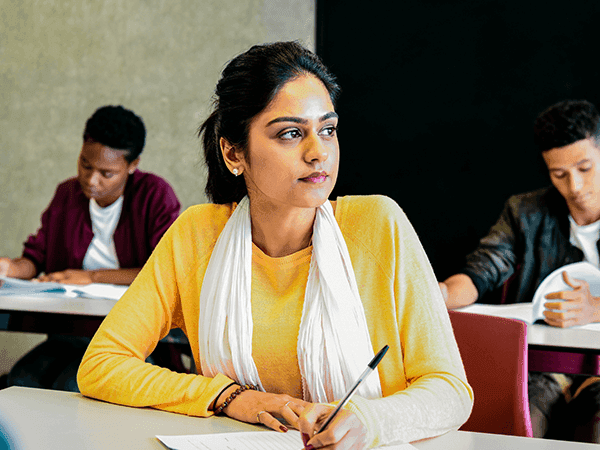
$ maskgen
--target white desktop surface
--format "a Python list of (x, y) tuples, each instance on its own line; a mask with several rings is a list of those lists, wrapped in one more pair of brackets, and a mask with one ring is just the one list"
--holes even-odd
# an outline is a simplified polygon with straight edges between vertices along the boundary
[(529, 345), (537, 345), (551, 347), (559, 347), (566, 348), (600, 350), (600, 324), (587, 325), (587, 329), (583, 327), (559, 328), (546, 325), (531, 324), (532, 309), (533, 307), (531, 303), (520, 303), (522, 304), (500, 305), (489, 305), (475, 304), (455, 310), (457, 311), (491, 315), (494, 316), (519, 319), (527, 322), (527, 337)]
[[(65, 296), (48, 294), (47, 295), (23, 296), (0, 296), (0, 310), (10, 311), (52, 313), (102, 317), (106, 316), (115, 304), (115, 300), (84, 298), (80, 297), (70, 298)], [(545, 325), (533, 325), (528, 322), (528, 344), (553, 347), (600, 350), (600, 331), (578, 327), (562, 329)], [(516, 305), (481, 305), (477, 304), (456, 310), (467, 312), (479, 313), (511, 318), (524, 318), (531, 317), (532, 306), (530, 302)], [(592, 326), (600, 328), (600, 323)]]
[[(13, 450), (27, 450), (34, 449), (55, 450), (84, 449), (88, 450), (113, 449), (165, 450), (164, 446), (156, 439), (155, 435), (178, 435), (218, 433), (240, 431), (265, 430), (263, 427), (241, 423), (225, 417), (197, 418), (145, 408), (132, 408), (110, 404), (83, 397), (79, 394), (28, 388), (11, 387), (0, 391), (0, 430), (12, 438)], [(420, 450), (498, 450), (502, 449), (523, 450), (569, 450), (598, 449), (597, 445), (458, 431), (413, 445)], [(299, 441), (299, 450), (303, 447)]]
[(39, 294), (28, 296), (0, 296), (0, 310), (7, 311), (36, 312), (92, 316), (105, 317), (117, 301), (108, 299), (97, 299), (78, 297), (69, 297), (64, 295), (54, 294)]

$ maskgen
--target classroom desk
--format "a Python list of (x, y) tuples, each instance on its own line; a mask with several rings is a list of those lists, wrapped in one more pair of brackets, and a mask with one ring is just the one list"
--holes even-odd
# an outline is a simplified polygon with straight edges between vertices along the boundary
[[(165, 450), (164, 446), (156, 439), (155, 435), (174, 435), (203, 434), (242, 431), (266, 430), (262, 427), (238, 422), (225, 417), (197, 418), (150, 409), (132, 408), (110, 404), (83, 397), (79, 394), (28, 388), (13, 387), (0, 391), (0, 431), (11, 440), (12, 450), (42, 449), (47, 450), (84, 449), (88, 450), (113, 449)], [(498, 450), (502, 449), (521, 450), (571, 450), (598, 449), (598, 445), (457, 431), (426, 441), (414, 444), (418, 450)]]
[(527, 322), (527, 334), (529, 357), (529, 370), (536, 372), (555, 372), (573, 374), (600, 375), (600, 324), (595, 324), (584, 327), (575, 327), (563, 329), (541, 324), (531, 324), (532, 303), (527, 303), (508, 305), (481, 305), (477, 304), (458, 309), (460, 311), (492, 315), (500, 317), (515, 318)]
[[(115, 304), (117, 300), (76, 297), (71, 297), (49, 293), (26, 296), (10, 296), (0, 295), (0, 331), (14, 331), (45, 334), (55, 334), (91, 338), (99, 327), (104, 318)], [(172, 331), (162, 339), (152, 355), (154, 363), (168, 367), (179, 372), (187, 372), (191, 369), (182, 362), (181, 354), (189, 353), (189, 342), (181, 330), (177, 329)]]
[(15, 296), (0, 296), (0, 312), (8, 315), (0, 326), (0, 330), (29, 332), (45, 334), (57, 334), (92, 337), (102, 321), (117, 301), (109, 299), (95, 299), (78, 297), (72, 298), (61, 295), (45, 294), (47, 295)]

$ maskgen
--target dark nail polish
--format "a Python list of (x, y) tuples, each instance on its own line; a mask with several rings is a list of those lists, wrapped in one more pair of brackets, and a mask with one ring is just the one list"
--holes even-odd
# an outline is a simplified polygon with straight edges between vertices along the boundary
[(301, 434), (301, 435), (304, 446), (306, 446), (306, 444), (309, 440), (309, 435), (304, 433)]
[(288, 430), (288, 428), (282, 425), (281, 424), (280, 429), (283, 432), (287, 432)]
[(305, 445), (305, 450), (312, 450), (314, 449), (313, 445), (307, 445), (306, 447)]

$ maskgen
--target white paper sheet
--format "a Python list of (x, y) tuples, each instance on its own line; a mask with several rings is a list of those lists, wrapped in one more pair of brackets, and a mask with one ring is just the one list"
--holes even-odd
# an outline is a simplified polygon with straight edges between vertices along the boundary
[[(280, 433), (273, 431), (239, 432), (216, 434), (172, 436), (155, 436), (166, 446), (172, 450), (221, 450), (225, 449), (230, 450), (302, 450), (303, 446), (300, 434), (297, 430), (291, 430), (286, 433)], [(399, 444), (399, 445), (379, 447), (386, 450), (409, 450), (416, 448), (409, 444)]]
[(527, 303), (504, 305), (491, 305), (475, 303), (471, 305), (457, 309), (457, 311), (501, 317), (521, 320), (527, 323), (532, 323), (532, 307), (531, 303)]

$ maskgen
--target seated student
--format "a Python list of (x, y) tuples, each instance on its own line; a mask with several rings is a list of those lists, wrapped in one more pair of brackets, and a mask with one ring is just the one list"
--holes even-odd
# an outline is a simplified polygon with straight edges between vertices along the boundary
[[(360, 448), (399, 441), (414, 441), (456, 429), (468, 418), (473, 401), (444, 304), (430, 264), (407, 218), (393, 201), (382, 196), (342, 197), (331, 203), (327, 200), (337, 179), (339, 156), (335, 102), (340, 87), (316, 56), (293, 41), (255, 46), (230, 61), (216, 87), (215, 110), (200, 128), (209, 172), (206, 193), (215, 203), (195, 206), (186, 211), (168, 231), (126, 294), (109, 314), (90, 343), (77, 375), (82, 394), (123, 405), (157, 408), (199, 417), (223, 413), (242, 422), (260, 423), (279, 431), (288, 431), (276, 417), (303, 431), (306, 448)], [(189, 338), (199, 375), (174, 373), (143, 362), (155, 345), (173, 327), (181, 327)], [(386, 344), (391, 347), (375, 374), (368, 378), (350, 404), (327, 431), (313, 436), (318, 424), (332, 411), (327, 403), (341, 398), (376, 352)]]
[[(141, 118), (121, 106), (105, 106), (98, 109), (86, 122), (76, 178), (71, 178), (59, 184), (53, 199), (41, 218), (41, 227), (25, 243), (22, 257), (13, 259), (0, 258), (0, 274), (18, 278), (74, 284), (105, 283), (127, 285), (132, 282), (165, 232), (178, 216), (180, 204), (171, 186), (157, 175), (137, 170), (147, 134)], [(9, 385), (21, 385), (71, 390), (77, 390), (75, 374), (88, 340), (52, 336), (16, 364), (7, 377)]]
[[(551, 272), (569, 263), (587, 261), (599, 267), (600, 195), (600, 116), (594, 105), (586, 101), (564, 101), (554, 105), (539, 115), (534, 124), (535, 143), (547, 166), (553, 186), (512, 197), (508, 200), (498, 221), (481, 241), (479, 247), (467, 257), (466, 265), (461, 272), (448, 278), (440, 285), (448, 308), (456, 308), (473, 303), (489, 292), (500, 287), (515, 273), (511, 286), (517, 294), (508, 300), (515, 303), (532, 301), (536, 289)], [(534, 432), (538, 435), (556, 436), (596, 442), (600, 437), (600, 429), (595, 424), (599, 419), (600, 384), (593, 379), (567, 379), (563, 376), (530, 373), (530, 402)], [(544, 320), (551, 326), (566, 327), (600, 321), (600, 299), (591, 295), (587, 283), (566, 276), (565, 280), (572, 289), (567, 291), (548, 294)], [(579, 391), (564, 414), (574, 419), (575, 435), (556, 434), (561, 427), (564, 417), (549, 423), (553, 409), (565, 402), (561, 392), (572, 382), (571, 391), (566, 397)]]

